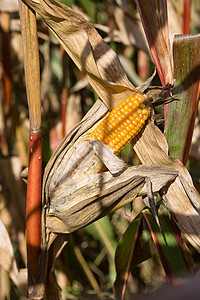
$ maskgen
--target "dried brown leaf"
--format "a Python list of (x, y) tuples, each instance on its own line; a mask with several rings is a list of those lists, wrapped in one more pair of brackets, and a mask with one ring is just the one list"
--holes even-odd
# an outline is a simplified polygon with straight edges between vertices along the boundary
[(88, 81), (107, 106), (111, 109), (121, 102), (122, 100), (136, 91), (133, 85), (131, 84), (126, 75), (115, 52), (108, 46), (90, 23), (79, 14), (68, 7), (56, 1), (48, 0), (35, 1), (31, 0), (25, 0), (25, 2), (33, 8), (43, 19), (54, 33), (66, 51), (78, 67), (85, 75)]
[[(170, 212), (175, 219), (180, 229), (191, 244), (200, 252), (200, 216), (198, 210), (194, 206), (194, 205), (189, 198), (180, 180), (180, 176), (163, 192), (166, 194), (165, 201), (167, 207)], [(138, 156), (143, 164), (152, 164), (160, 166), (166, 166), (178, 171), (181, 176), (186, 180), (193, 195), (195, 195), (196, 201), (200, 206), (200, 197), (193, 185), (192, 180), (189, 173), (186, 168), (182, 165), (180, 161), (175, 159), (170, 158), (164, 150), (160, 147), (159, 142), (160, 138), (164, 136), (159, 130), (153, 123), (149, 123), (146, 127), (140, 139), (135, 144), (134, 148)]]
[(114, 12), (115, 20), (119, 28), (119, 37), (121, 42), (126, 45), (133, 45), (147, 53), (150, 58), (151, 56), (144, 32), (138, 13), (135, 12), (133, 16), (129, 13), (127, 13), (128, 11), (121, 7), (116, 6)]

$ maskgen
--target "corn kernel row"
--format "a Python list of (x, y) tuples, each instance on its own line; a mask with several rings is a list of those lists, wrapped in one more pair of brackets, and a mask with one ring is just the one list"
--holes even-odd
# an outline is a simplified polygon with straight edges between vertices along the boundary
[(112, 110), (110, 114), (105, 118), (100, 123), (90, 134), (87, 138), (94, 138), (101, 141), (105, 144), (109, 146), (114, 149), (114, 153), (117, 154), (140, 132), (150, 114), (151, 107), (145, 104), (144, 101), (147, 97), (144, 94), (136, 93), (123, 100), (116, 108)]

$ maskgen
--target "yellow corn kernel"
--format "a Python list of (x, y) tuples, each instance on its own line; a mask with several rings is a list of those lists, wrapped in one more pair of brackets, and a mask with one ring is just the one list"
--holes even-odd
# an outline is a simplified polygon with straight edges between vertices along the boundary
[(106, 116), (95, 129), (89, 134), (88, 138), (93, 138), (101, 141), (105, 144), (109, 146), (114, 149), (114, 153), (117, 154), (138, 134), (145, 123), (150, 114), (151, 107), (145, 104), (144, 101), (148, 96), (138, 93), (137, 93), (123, 100), (116, 108), (112, 110), (110, 114)]

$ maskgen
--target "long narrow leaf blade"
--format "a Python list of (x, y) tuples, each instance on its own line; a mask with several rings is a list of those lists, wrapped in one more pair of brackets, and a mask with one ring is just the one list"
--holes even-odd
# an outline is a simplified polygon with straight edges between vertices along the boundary
[(113, 283), (114, 281), (116, 276), (114, 260), (115, 251), (116, 249), (117, 243), (115, 239), (114, 232), (112, 227), (111, 222), (108, 216), (106, 216), (101, 219), (85, 227), (85, 231), (93, 236), (95, 239), (99, 240), (102, 245), (107, 252), (108, 259), (109, 265), (109, 271), (110, 279)]
[(160, 1), (154, 0), (136, 0), (136, 1), (142, 22), (153, 59), (155, 63), (162, 85), (169, 83), (173, 84), (173, 79), (172, 68), (170, 58), (169, 35), (168, 28), (167, 5), (167, 1), (165, 0)]
[(114, 292), (116, 300), (120, 300), (124, 299), (129, 275), (131, 268), (146, 260), (151, 257), (150, 249), (149, 247), (149, 243), (145, 240), (143, 235), (141, 234), (142, 230), (142, 224), (143, 216), (141, 215), (136, 218), (132, 222), (124, 234), (117, 247), (115, 257), (116, 270), (117, 274), (116, 280), (114, 284)]
[(114, 256), (116, 245), (116, 241), (114, 237), (114, 235), (113, 228), (112, 228), (110, 220), (108, 216), (105, 216), (105, 217), (85, 227), (86, 232), (90, 234), (100, 241), (106, 249), (108, 253), (111, 257), (115, 257)]
[(177, 241), (173, 231), (173, 228), (168, 217), (163, 215), (159, 215), (159, 219), (162, 230), (162, 234), (152, 213), (145, 211), (143, 214), (151, 233), (152, 237), (157, 249), (161, 262), (166, 274), (168, 281), (174, 284), (180, 281), (188, 273), (189, 269), (184, 256), (184, 252), (181, 249)]
[(177, 97), (180, 101), (174, 101), (167, 106), (166, 110), (165, 131), (169, 147), (169, 152), (170, 156), (180, 159), (185, 165), (188, 158), (194, 126), (197, 109), (200, 79), (200, 34), (192, 34), (190, 35), (177, 35), (174, 40), (173, 48), (174, 60), (174, 74), (176, 81), (175, 93), (178, 93)]

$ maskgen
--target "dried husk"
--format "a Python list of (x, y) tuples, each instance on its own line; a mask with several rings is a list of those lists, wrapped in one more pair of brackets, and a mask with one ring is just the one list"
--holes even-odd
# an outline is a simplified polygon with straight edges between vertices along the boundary
[[(141, 166), (125, 169), (122, 165), (118, 164), (119, 168), (116, 173), (122, 170), (122, 173), (115, 177), (109, 172), (105, 172), (101, 174), (96, 174), (102, 169), (102, 165), (101, 161), (95, 152), (83, 129), (88, 130), (101, 116), (105, 116), (107, 109), (100, 101), (95, 104), (92, 111), (85, 116), (81, 129), (77, 128), (76, 135), (70, 142), (69, 135), (58, 150), (59, 155), (55, 155), (50, 161), (51, 168), (48, 167), (45, 173), (45, 187), (46, 203), (49, 201), (46, 213), (46, 225), (49, 231), (56, 232), (69, 233), (80, 228), (97, 219), (117, 205), (120, 198), (122, 206), (124, 203), (121, 198), (131, 190), (131, 199), (137, 196), (144, 184), (144, 179), (149, 176), (152, 182), (156, 179), (158, 187), (153, 184), (153, 192), (162, 190), (166, 195), (165, 199), (167, 207), (175, 218), (178, 224), (189, 240), (193, 244), (198, 244), (198, 236), (191, 235), (192, 227), (198, 234), (199, 214), (197, 210), (199, 207), (199, 196), (192, 183), (191, 177), (184, 166), (177, 160), (170, 158), (167, 154), (166, 140), (157, 127), (151, 121), (146, 127), (141, 136), (134, 146), (137, 153), (143, 164), (152, 166), (146, 166), (141, 169)], [(166, 167), (165, 172), (165, 179), (161, 178), (162, 171), (158, 166)], [(110, 155), (109, 160), (115, 165), (115, 156)], [(169, 181), (171, 183), (166, 190), (164, 188)], [(113, 195), (118, 189), (118, 198)], [(184, 218), (187, 211), (187, 222)], [(187, 187), (184, 186), (183, 182), (187, 182)], [(156, 150), (155, 155), (150, 153)], [(134, 193), (134, 179), (135, 185), (136, 190)], [(77, 156), (77, 150), (81, 148)], [(105, 159), (102, 154), (101, 160)], [(73, 156), (73, 160), (69, 159)], [(84, 142), (84, 135), (86, 139)], [(175, 179), (174, 183), (171, 182)]]
[[(46, 227), (48, 232), (69, 233), (74, 231), (98, 219), (110, 211), (118, 208), (133, 200), (138, 194), (147, 195), (145, 183), (145, 178), (150, 177), (154, 192), (160, 191), (167, 183), (171, 182), (177, 177), (179, 173), (169, 168), (150, 165), (151, 166), (145, 166), (127, 167), (125, 163), (114, 155), (110, 149), (101, 143), (93, 141), (87, 140), (87, 133), (84, 134), (78, 130), (75, 138), (72, 138), (69, 148), (69, 143), (65, 141), (60, 148), (59, 157), (54, 155), (54, 160), (50, 159), (51, 165), (51, 169), (48, 168), (45, 172), (46, 177), (44, 190), (47, 206), (45, 214)], [(82, 127), (89, 122), (91, 127), (93, 125), (92, 121), (97, 119), (100, 110), (104, 116), (107, 107), (99, 100), (93, 107), (92, 115), (93, 119), (89, 117), (91, 112), (86, 115), (85, 119), (82, 123)], [(110, 171), (99, 173), (102, 169), (103, 165), (102, 160)], [(93, 111), (96, 106), (96, 112)], [(160, 176), (156, 176), (159, 172)]]

